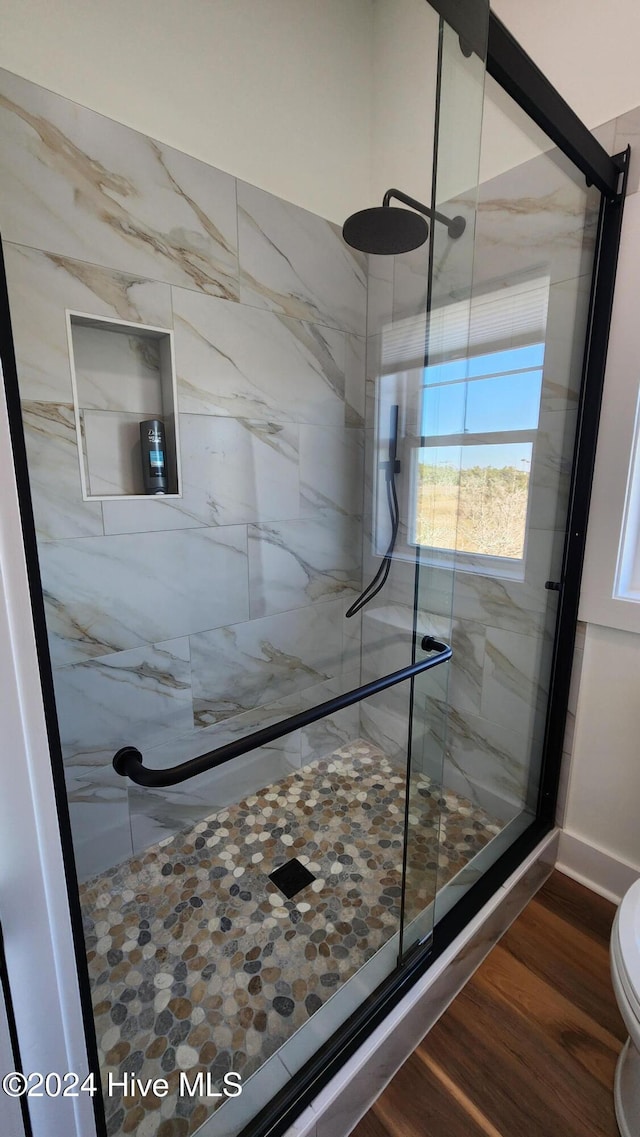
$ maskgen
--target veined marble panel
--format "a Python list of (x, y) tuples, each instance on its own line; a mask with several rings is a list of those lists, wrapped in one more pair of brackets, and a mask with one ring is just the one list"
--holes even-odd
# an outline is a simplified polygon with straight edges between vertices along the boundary
[(301, 511), (304, 516), (315, 516), (323, 510), (337, 511), (350, 517), (361, 516), (363, 501), (363, 431), (357, 428), (320, 426), (300, 424), (300, 471)]
[(366, 340), (362, 337), (347, 334), (346, 339), (345, 377), (345, 425), (363, 427), (365, 412), (365, 370)]
[(342, 601), (329, 601), (191, 636), (191, 650), (195, 722), (204, 726), (271, 702), (340, 674), (342, 670)]
[(356, 671), (360, 674), (362, 663), (362, 613), (358, 612), (347, 618), (346, 613), (352, 602), (349, 597), (343, 603), (343, 614), (342, 625), (343, 645), (342, 649), (343, 669), (346, 673)]
[(531, 472), (531, 483), (527, 521), (530, 528), (551, 530), (561, 528), (565, 524), (568, 507), (574, 444), (577, 425), (577, 409), (546, 411), (541, 412), (537, 434), (535, 439)]
[(160, 371), (160, 352), (158, 339), (124, 332), (106, 327), (99, 328), (82, 325), (73, 325), (72, 333), (79, 408), (137, 413), (142, 417), (163, 416)]
[(86, 459), (87, 490), (91, 496), (118, 494), (144, 494), (144, 486), (140, 450), (140, 413), (128, 413), (117, 411), (83, 411), (80, 415)]
[(54, 665), (70, 664), (139, 646), (185, 636), (205, 628), (213, 628), (228, 620), (243, 620), (248, 618), (248, 592), (246, 534), (245, 527), (223, 527), (154, 533), (109, 536), (50, 542), (39, 549), (50, 645)]
[(554, 149), (499, 175), (479, 186), (473, 277), (476, 288), (483, 280), (494, 281), (498, 275), (519, 280), (528, 268), (548, 274), (553, 283), (582, 276), (590, 272), (594, 256), (599, 200), (597, 191), (587, 189), (576, 169), (559, 151)]
[[(367, 336), (368, 340), (380, 335), (393, 323), (393, 267), (394, 257), (370, 256), (369, 261), (370, 268), (367, 285)], [(380, 261), (387, 263), (380, 265), (382, 276), (379, 267)]]
[[(358, 738), (360, 733), (360, 704), (356, 703), (310, 724), (299, 731), (301, 760), (302, 765), (320, 759), (345, 744)], [(359, 669), (349, 671), (345, 669), (343, 674), (327, 680), (323, 683), (312, 686), (286, 697), (279, 702), (278, 707), (286, 711), (286, 715), (293, 715), (309, 709), (358, 687), (361, 682)]]
[(587, 326), (591, 276), (587, 275), (576, 279), (565, 280), (552, 285), (550, 289), (546, 332), (541, 407), (542, 411), (560, 411), (577, 407), (581, 381)]
[[(133, 848), (136, 853), (207, 817), (214, 811), (241, 800), (246, 796), (287, 776), (300, 765), (300, 742), (296, 735), (243, 756), (226, 765), (173, 787), (159, 788), (138, 787), (130, 784), (129, 799)], [(149, 765), (155, 768), (159, 766), (153, 750), (144, 756)], [(208, 744), (200, 741), (199, 754), (204, 752)], [(222, 745), (222, 741), (210, 743)]]
[(360, 528), (358, 522), (337, 513), (314, 519), (249, 526), (248, 534), (250, 611), (252, 619), (304, 606), (319, 600), (327, 600), (350, 595), (353, 600), (360, 586)]
[(184, 413), (218, 415), (274, 421), (343, 424), (345, 415), (345, 335), (341, 332), (244, 305), (234, 305), (190, 291), (173, 289), (175, 324), (175, 345), (179, 411)]
[[(543, 633), (549, 594), (544, 588), (544, 579), (528, 581), (458, 570), (455, 575), (455, 592), (453, 608), (459, 618), (530, 635), (537, 635)], [(451, 571), (443, 568), (429, 570), (431, 587), (428, 596), (428, 602), (431, 613), (450, 616), (452, 609)], [(549, 536), (552, 540), (556, 535), (550, 532)]]
[(486, 647), (482, 685), (481, 715), (485, 719), (514, 729), (523, 734), (532, 733), (537, 724), (536, 712), (546, 709), (550, 669), (550, 644), (546, 637), (533, 637), (489, 627), (486, 634)]
[(146, 501), (104, 502), (105, 532), (110, 533), (130, 533), (202, 526), (229, 525), (294, 518), (299, 515), (298, 428), (296, 424), (266, 422), (220, 416), (181, 414), (180, 419), (180, 441), (182, 472), (182, 498), (151, 498)]
[(453, 656), (450, 667), (450, 676), (448, 694), (451, 704), (461, 713), (469, 712), (479, 714), (481, 710), (481, 702), (483, 691), (483, 671), (485, 663), (485, 650), (487, 630), (483, 623), (454, 617), (451, 644), (453, 651)]
[[(475, 803), (481, 804), (475, 788), (487, 789), (507, 803), (522, 805), (526, 799), (530, 765), (533, 760), (538, 760), (541, 746), (531, 741), (526, 734), (471, 714), (461, 714), (450, 706), (443, 717), (442, 707), (436, 706), (429, 720), (437, 730), (437, 723), (446, 723), (446, 753), (442, 784), (454, 788)], [(432, 742), (439, 760), (443, 740), (434, 735)]]
[(76, 780), (68, 792), (69, 809), (75, 861), (79, 879), (85, 880), (129, 858), (133, 853), (127, 784), (123, 778), (121, 784), (115, 784), (108, 774), (106, 779), (98, 773), (92, 777)]
[(189, 287), (214, 295), (238, 299), (237, 229), (235, 179), (225, 173), (4, 70), (0, 76), (1, 183), (0, 225), (5, 239), (69, 257)]
[[(106, 766), (108, 771), (114, 752), (124, 745), (132, 745), (144, 750), (168, 736), (179, 735), (190, 729), (192, 718), (192, 705), (188, 637), (113, 654), (81, 664), (54, 670), (54, 681), (64, 761), (68, 774), (83, 777), (95, 772), (94, 768)], [(119, 777), (111, 770), (114, 783)]]
[(29, 401), (22, 404), (22, 412), (29, 467), (29, 475), (37, 537), (42, 541), (99, 535), (103, 533), (102, 513), (100, 503), (83, 501), (82, 494), (74, 411), (72, 407), (59, 404)]
[(433, 243), (434, 260), (432, 290), (432, 305), (437, 306), (469, 295), (476, 273), (474, 260), (477, 253), (476, 236), (476, 224), (477, 195), (474, 188), (469, 194), (451, 201), (438, 203), (438, 209), (448, 216), (462, 215), (466, 223), (463, 234), (457, 239), (450, 238), (446, 229), (439, 224), (432, 227), (430, 239)]
[(326, 325), (361, 335), (365, 334), (366, 312), (366, 257), (350, 248), (343, 240), (339, 227), (299, 207), (244, 182), (238, 181), (238, 223), (240, 274), (240, 299), (246, 303), (271, 309), (285, 315)]
[[(394, 257), (393, 304), (393, 319), (395, 323), (415, 318), (419, 327), (426, 327), (428, 266), (429, 262), (429, 240), (415, 250)], [(443, 228), (439, 236), (449, 244), (454, 243)]]
[(4, 250), (13, 333), (21, 395), (23, 399), (71, 403), (72, 398), (65, 308), (163, 328), (172, 328), (171, 294), (168, 285), (24, 247), (5, 243)]
[(408, 739), (408, 699), (404, 713), (390, 707), (384, 697), (388, 692), (383, 692), (361, 702), (360, 723), (362, 735), (380, 748), (390, 762), (401, 770), (406, 769)]

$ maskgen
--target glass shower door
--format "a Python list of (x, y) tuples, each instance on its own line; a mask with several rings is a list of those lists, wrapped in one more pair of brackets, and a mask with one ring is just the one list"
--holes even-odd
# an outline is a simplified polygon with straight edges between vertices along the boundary
[[(416, 496), (415, 524), (420, 563), (417, 591), (421, 613), (446, 620), (453, 573), (452, 659), (447, 690), (413, 699), (412, 787), (443, 744), (441, 837), (437, 865), (419, 856), (420, 815), (409, 815), (407, 855), (419, 878), (427, 872), (437, 873), (435, 916), (438, 920), (534, 820), (538, 806), (568, 512), (600, 194), (488, 75), (478, 101), (483, 123), (478, 161), (476, 226), (465, 277), (436, 245), (430, 325), (430, 349), (423, 377), (421, 451), (422, 497)], [(450, 194), (439, 177), (455, 147), (456, 132), (451, 125), (439, 135), (437, 201), (444, 213), (463, 210), (471, 194)], [(405, 904), (407, 918), (421, 911), (420, 925), (430, 923), (409, 871)], [(441, 126), (446, 122), (447, 103), (443, 84)], [(448, 529), (441, 524), (447, 503), (450, 513)]]
[[(470, 330), (469, 308), (458, 301), (472, 290), (485, 64), (482, 42), (475, 50), (441, 19), (434, 153), (433, 206), (447, 216), (463, 218), (463, 233), (453, 241), (444, 225), (434, 225), (431, 234), (423, 365), (415, 369), (408, 457), (411, 485), (408, 502), (407, 545), (415, 551), (415, 579), (414, 638), (417, 652), (432, 641), (453, 643), (457, 629), (455, 593), (462, 460), (460, 449), (446, 445), (447, 435), (458, 426), (463, 404), (461, 385), (448, 382), (453, 361), (467, 354)], [(409, 737), (402, 948), (404, 953), (429, 937), (433, 927), (438, 889), (457, 869), (451, 845), (453, 836), (462, 836), (464, 801), (444, 792), (443, 778), (450, 716), (449, 693), (451, 667), (465, 667), (469, 645), (457, 636), (453, 660), (430, 675), (418, 675), (413, 682)], [(471, 856), (488, 836), (481, 826), (471, 836), (462, 838)], [(456, 308), (455, 338), (447, 334), (446, 314)]]

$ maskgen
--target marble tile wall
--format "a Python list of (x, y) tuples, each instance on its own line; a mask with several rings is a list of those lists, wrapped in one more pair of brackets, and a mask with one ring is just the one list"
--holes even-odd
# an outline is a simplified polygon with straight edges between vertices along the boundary
[[(490, 574), (482, 557), (440, 568), (423, 555), (419, 581), (419, 627), (451, 640), (455, 653), (451, 665), (424, 678), (414, 709), (412, 763), (506, 821), (535, 800), (558, 594), (543, 589), (546, 579), (558, 579), (561, 564), (599, 196), (588, 192), (563, 158), (552, 151), (479, 187), (477, 216), (474, 223), (474, 194), (442, 205), (442, 210), (466, 215), (468, 229), (460, 242), (436, 242), (434, 291), (439, 303), (508, 286), (527, 278), (548, 277), (549, 297), (540, 416), (532, 463), (524, 572), (520, 579)], [(408, 318), (422, 320), (424, 267), (414, 253), (402, 267), (399, 258), (372, 258), (369, 286), (366, 439), (369, 448), (366, 473), (370, 485), (376, 476), (375, 425), (381, 403), (393, 397), (401, 403), (403, 432), (408, 439), (398, 483), (401, 500), (407, 501), (408, 451), (418, 418), (418, 371), (407, 366), (402, 328)], [(409, 662), (415, 563), (401, 525), (398, 546), (399, 555), (384, 592), (363, 612), (363, 677), (368, 677), (369, 661), (387, 669)], [(408, 699), (400, 687), (372, 699), (362, 713), (363, 732), (401, 763), (406, 746)], [(374, 523), (365, 507), (364, 578), (378, 561), (370, 556)], [(401, 362), (394, 379), (392, 354), (395, 335)], [(469, 259), (468, 241), (473, 242), (473, 269)], [(511, 339), (495, 347), (512, 347)]]
[[(220, 770), (168, 791), (141, 791), (114, 775), (112, 753), (126, 742), (140, 747), (149, 763), (167, 767), (359, 684), (361, 622), (346, 623), (343, 612), (360, 589), (367, 263), (344, 244), (337, 226), (4, 71), (0, 74), (0, 214), (52, 657), (77, 860), (82, 877), (100, 871), (226, 803), (358, 735), (360, 714), (352, 708), (239, 760), (232, 775)], [(183, 482), (180, 498), (84, 501), (81, 492), (65, 316), (66, 309), (174, 330)], [(91, 382), (91, 407), (129, 417), (139, 411), (134, 395), (144, 377), (117, 391), (108, 373), (79, 360)], [(98, 485), (109, 489), (107, 468)]]

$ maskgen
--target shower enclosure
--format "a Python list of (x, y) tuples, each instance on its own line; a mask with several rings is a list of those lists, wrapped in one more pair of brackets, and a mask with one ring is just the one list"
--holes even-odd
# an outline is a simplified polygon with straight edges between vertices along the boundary
[[(66, 844), (89, 1048), (104, 1094), (94, 1100), (98, 1133), (160, 1137), (278, 1133), (409, 975), (419, 974), (552, 824), (574, 630), (583, 536), (622, 196), (615, 163), (571, 116), (563, 129), (586, 147), (569, 147), (557, 122), (519, 97), (514, 72), (533, 75), (483, 0), (459, 11), (417, 0), (362, 6), (373, 48), (375, 134), (365, 232), (326, 219), (4, 72), (0, 76), (1, 225), (11, 334), (2, 347), (17, 450), (26, 442), (23, 511), (63, 837)], [(138, 424), (153, 418), (165, 425), (167, 494), (144, 496)], [(390, 194), (405, 212), (406, 249), (384, 248)], [(404, 75), (390, 65), (411, 44), (422, 64)], [(144, 1082), (161, 1078), (167, 1093), (143, 1092)]]

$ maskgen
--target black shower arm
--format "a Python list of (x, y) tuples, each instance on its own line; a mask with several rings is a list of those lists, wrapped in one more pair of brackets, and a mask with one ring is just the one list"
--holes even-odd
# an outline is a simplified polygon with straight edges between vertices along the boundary
[(437, 211), (430, 208), (424, 204), (395, 188), (391, 188), (386, 191), (383, 198), (383, 206), (388, 208), (391, 197), (398, 200), (426, 216), (447, 226), (450, 237), (456, 238), (462, 235), (466, 226), (465, 219), (461, 216), (449, 218)]
[(425, 635), (421, 643), (422, 650), (438, 653), (417, 662), (276, 723), (173, 767), (162, 770), (151, 769), (144, 766), (142, 754), (136, 747), (128, 746), (120, 749), (113, 758), (113, 767), (120, 776), (127, 776), (137, 784), (153, 788), (172, 786), (212, 769), (278, 739), (357, 702), (448, 661), (452, 655), (451, 646)]

